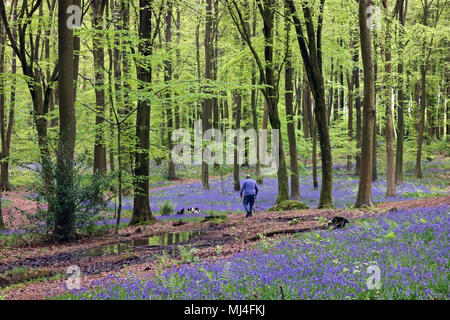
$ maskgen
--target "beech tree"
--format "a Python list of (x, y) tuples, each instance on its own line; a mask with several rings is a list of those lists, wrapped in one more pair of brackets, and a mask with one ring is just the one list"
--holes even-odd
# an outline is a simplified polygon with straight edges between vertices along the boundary
[[(233, 0), (226, 0), (225, 2), (228, 8), (233, 21), (241, 36), (248, 46), (254, 58), (259, 71), (260, 83), (268, 86), (261, 88), (267, 107), (267, 112), (272, 128), (279, 131), (278, 152), (279, 163), (277, 172), (278, 188), (277, 203), (289, 199), (289, 189), (284, 150), (282, 142), (281, 126), (278, 111), (278, 95), (274, 69), (273, 64), (273, 50), (274, 4), (274, 0), (258, 0), (256, 3), (264, 24), (263, 35), (264, 33), (264, 64), (254, 47), (248, 30), (245, 26), (243, 15), (237, 1)], [(264, 123), (262, 129), (265, 129)], [(265, 150), (263, 145), (262, 149)]]
[(102, 175), (106, 173), (106, 149), (104, 135), (104, 130), (105, 98), (104, 75), (105, 66), (104, 63), (104, 53), (103, 42), (104, 34), (103, 21), (104, 9), (107, 4), (107, 0), (92, 0), (91, 4), (93, 11), (93, 18), (92, 23), (94, 31), (93, 42), (93, 52), (95, 72), (95, 87), (96, 109), (95, 126), (96, 124), (96, 132), (94, 148), (94, 153), (93, 170), (94, 174), (100, 174)]
[(375, 84), (371, 37), (370, 30), (368, 26), (367, 9), (371, 0), (359, 0), (359, 21), (360, 35), (361, 53), (363, 65), (364, 79), (363, 121), (362, 126), (361, 149), (361, 163), (359, 183), (357, 198), (355, 203), (356, 207), (373, 206), (372, 191), (372, 164), (373, 158), (372, 156), (373, 150), (372, 146), (373, 142), (373, 129), (375, 114), (375, 103), (374, 99), (375, 91)]
[(59, 0), (58, 5), (58, 55), (59, 67), (58, 84), (59, 106), (59, 121), (60, 125), (59, 134), (59, 140), (57, 153), (56, 180), (57, 192), (57, 203), (55, 215), (55, 236), (60, 240), (66, 241), (74, 237), (75, 233), (75, 201), (73, 189), (73, 167), (76, 132), (76, 124), (74, 102), (74, 90), (73, 86), (74, 70), (73, 39), (73, 30), (67, 26), (67, 21), (70, 15), (67, 12), (68, 6), (72, 5), (72, 0)]
[(308, 43), (304, 35), (302, 25), (293, 0), (284, 0), (290, 11), (297, 35), (300, 51), (306, 71), (308, 79), (313, 95), (315, 103), (315, 115), (319, 137), (322, 166), (322, 181), (319, 204), (319, 208), (333, 206), (332, 196), (333, 174), (331, 149), (329, 133), (328, 114), (325, 99), (325, 90), (322, 66), (322, 41), (321, 37), (323, 20), (323, 11), (325, 0), (320, 0), (319, 11), (317, 18), (317, 29), (315, 29), (310, 3), (303, 3), (302, 8), (305, 21)]
[[(153, 0), (139, 0), (139, 52), (142, 56), (142, 60), (136, 63), (137, 77), (139, 81), (139, 89), (144, 95), (139, 99), (136, 114), (136, 136), (137, 140), (135, 156), (134, 179), (134, 201), (132, 217), (130, 221), (130, 225), (148, 221), (154, 220), (150, 207), (149, 200), (149, 151), (150, 143), (149, 139), (150, 131), (150, 112), (151, 104), (149, 94), (151, 92), (152, 72), (151, 61), (153, 42), (156, 36), (156, 32), (152, 34), (152, 22)], [(161, 9), (155, 27), (158, 31), (161, 17)]]

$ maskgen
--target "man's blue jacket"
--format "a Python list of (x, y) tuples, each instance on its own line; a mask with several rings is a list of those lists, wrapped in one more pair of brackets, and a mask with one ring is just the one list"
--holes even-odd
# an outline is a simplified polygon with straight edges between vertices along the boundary
[(240, 192), (241, 197), (243, 196), (250, 195), (254, 195), (256, 196), (258, 192), (258, 188), (256, 182), (253, 180), (249, 178), (243, 182)]

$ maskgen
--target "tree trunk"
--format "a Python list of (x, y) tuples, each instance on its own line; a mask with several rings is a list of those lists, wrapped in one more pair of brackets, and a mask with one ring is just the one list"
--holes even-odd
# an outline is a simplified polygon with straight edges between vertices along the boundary
[(398, 52), (399, 60), (397, 69), (398, 75), (398, 102), (397, 137), (397, 143), (395, 163), (395, 182), (397, 186), (403, 183), (403, 153), (404, 131), (404, 110), (405, 102), (406, 98), (404, 92), (403, 69), (403, 65), (404, 27), (406, 18), (407, 6), (407, 0), (403, 0), (401, 5), (399, 11), (398, 15), (399, 21), (402, 27), (399, 28), (399, 46)]
[(333, 84), (334, 66), (333, 57), (331, 57), (331, 62), (330, 81), (329, 95), (328, 110), (328, 122), (330, 122), (332, 110), (333, 102)]
[[(348, 89), (348, 125), (347, 123), (348, 130), (349, 144), (351, 145), (353, 142), (353, 84), (347, 71), (346, 76), (347, 83)], [(352, 168), (352, 158), (351, 154), (347, 154), (347, 164), (346, 168), (349, 172)], [(351, 46), (353, 46), (353, 39), (351, 39)]]
[(279, 161), (277, 173), (278, 187), (277, 203), (289, 199), (289, 189), (286, 164), (282, 140), (281, 127), (277, 105), (277, 96), (276, 85), (274, 76), (273, 57), (273, 43), (274, 21), (273, 0), (266, 0), (264, 6), (260, 6), (260, 12), (263, 18), (264, 26), (263, 30), (265, 42), (264, 56), (265, 64), (265, 76), (266, 84), (271, 87), (266, 88), (263, 93), (267, 100), (267, 109), (270, 123), (273, 130), (279, 130), (279, 140), (270, 142), (273, 144), (278, 142), (278, 155)]
[(426, 73), (427, 73), (425, 65), (421, 65), (420, 69), (421, 75), (421, 93), (420, 100), (419, 115), (419, 119), (417, 131), (418, 131), (417, 140), (417, 146), (416, 161), (415, 174), (417, 178), (423, 178), (422, 171), (421, 163), (422, 155), (422, 151), (423, 139), (425, 120), (425, 115), (427, 99), (426, 94)]
[[(257, 134), (258, 132), (258, 127), (257, 106), (257, 89), (252, 88), (251, 93), (251, 109), (253, 125), (253, 128)], [(260, 165), (259, 151), (260, 145), (259, 134), (256, 135), (256, 150), (254, 151), (256, 154), (256, 165), (255, 172), (256, 180), (259, 184), (261, 178)], [(256, 85), (256, 77), (253, 69), (252, 71), (252, 85)]]
[[(238, 142), (240, 138), (239, 135), (239, 131), (237, 131), (236, 135), (234, 139), (235, 143), (234, 151), (233, 172), (234, 190), (239, 192), (240, 188), (240, 171), (238, 155)], [(239, 130), (241, 125), (241, 117), (242, 97), (238, 89), (234, 91), (233, 96), (235, 109), (233, 113), (233, 117), (235, 120), (235, 124), (234, 129)]]
[[(361, 161), (361, 132), (362, 128), (361, 109), (361, 100), (359, 90), (360, 86), (359, 85), (359, 69), (355, 64), (353, 71), (353, 75), (355, 88), (355, 92), (356, 96), (355, 99), (356, 121), (356, 132), (355, 136), (356, 140), (356, 147), (357, 149), (355, 159), (355, 175), (360, 175)], [(356, 64), (358, 61), (358, 52), (356, 49), (352, 59)]]
[[(149, 202), (149, 151), (150, 143), (149, 139), (150, 133), (150, 110), (151, 106), (149, 98), (143, 98), (138, 100), (136, 119), (136, 132), (137, 142), (135, 156), (134, 181), (134, 199), (133, 214), (129, 224), (132, 225), (156, 219), (152, 215)], [(151, 22), (153, 0), (140, 0), (139, 5), (139, 30), (138, 28), (140, 42), (139, 47), (139, 53), (144, 57), (148, 59), (152, 54), (152, 26)], [(137, 77), (140, 83), (139, 87), (139, 91), (150, 91), (149, 85), (152, 81), (152, 71), (151, 66), (144, 66), (140, 64), (136, 65), (137, 72)]]
[[(204, 41), (205, 59), (205, 71), (204, 75), (206, 79), (213, 80), (212, 59), (213, 48), (212, 43), (212, 0), (206, 0), (206, 10), (205, 33)], [(213, 105), (213, 98), (208, 98), (203, 100), (202, 107), (202, 121), (203, 133), (212, 127), (211, 121)], [(203, 189), (209, 190), (209, 169), (208, 164), (204, 161), (202, 161), (202, 185)], [(208, 84), (208, 87), (204, 88), (204, 93), (210, 93), (211, 89)]]
[[(118, 84), (119, 88), (115, 91), (122, 91), (124, 95), (120, 95), (119, 98), (122, 98), (123, 104), (119, 110), (119, 111), (123, 112), (124, 116), (128, 115), (133, 109), (133, 101), (131, 94), (133, 90), (131, 86), (132, 80), (131, 66), (130, 47), (131, 45), (129, 40), (125, 37), (122, 41), (122, 49), (118, 50), (119, 54), (115, 53), (115, 62), (117, 57), (121, 57), (122, 69), (123, 88), (120, 87), (120, 81), (116, 81), (116, 87)], [(123, 157), (126, 170), (132, 174), (134, 158), (134, 154), (129, 146), (133, 144), (134, 140), (134, 134), (131, 129), (126, 128), (122, 137), (122, 147)], [(116, 23), (117, 28), (122, 28), (125, 35), (130, 36), (130, 3), (126, 1), (121, 2), (122, 27), (120, 23)], [(132, 127), (132, 119), (130, 116), (124, 123), (125, 126)], [(115, 75), (120, 75), (120, 66), (115, 68)]]
[(74, 79), (73, 31), (66, 26), (66, 22), (69, 17), (67, 11), (67, 7), (72, 5), (72, 0), (60, 0), (58, 8), (58, 46), (59, 68), (58, 85), (59, 83), (59, 121), (60, 125), (57, 155), (57, 169), (56, 174), (57, 194), (57, 203), (55, 213), (55, 227), (54, 234), (57, 239), (63, 241), (67, 241), (74, 237), (75, 233), (75, 201), (73, 187), (73, 167), (76, 132), (76, 124), (74, 102), (74, 90), (73, 77)]
[[(10, 190), (8, 168), (9, 170), (9, 162), (10, 138), (11, 134), (10, 130), (7, 131), (12, 124), (14, 112), (14, 105), (13, 94), (11, 98), (10, 113), (8, 118), (6, 117), (5, 102), (5, 63), (6, 41), (6, 34), (3, 26), (0, 22), (0, 123), (1, 145), (1, 150), (0, 159), (1, 163), (0, 186), (0, 191), (5, 191)], [(0, 214), (0, 230), (4, 225), (1, 216), (1, 211)], [(15, 85), (13, 82), (12, 90), (15, 90)], [(8, 132), (9, 134), (9, 140), (8, 137)]]
[(361, 49), (364, 73), (364, 91), (363, 114), (362, 142), (361, 151), (361, 167), (359, 185), (356, 203), (356, 207), (369, 206), (373, 206), (372, 195), (372, 160), (373, 126), (375, 113), (374, 104), (374, 96), (375, 92), (374, 81), (374, 71), (371, 42), (371, 35), (367, 23), (367, 18), (366, 13), (370, 0), (359, 0), (359, 21), (360, 33)]
[(94, 65), (95, 71), (95, 87), (96, 105), (95, 128), (96, 128), (94, 150), (93, 174), (105, 175), (106, 171), (106, 150), (104, 138), (104, 128), (105, 100), (104, 77), (104, 51), (102, 41), (104, 32), (103, 27), (103, 15), (106, 1), (102, 0), (92, 0), (93, 16), (93, 23), (92, 21), (94, 35), (93, 44)]
[[(391, 98), (392, 94), (392, 79), (391, 44), (391, 26), (392, 18), (389, 12), (386, 12), (385, 18), (384, 43), (382, 47), (382, 53), (385, 71), (383, 79), (384, 85), (384, 95), (385, 117), (385, 131), (387, 161), (386, 172), (387, 178), (386, 197), (391, 197), (395, 196), (395, 169), (394, 162), (395, 158), (394, 141), (394, 130)], [(386, 10), (388, 10), (387, 4), (387, 0), (383, 0), (382, 3)]]
[(312, 106), (311, 93), (311, 89), (308, 83), (307, 74), (306, 76), (306, 72), (304, 69), (303, 80), (304, 78), (303, 85), (303, 104), (302, 102), (303, 110), (303, 129), (304, 137), (305, 139), (309, 138), (310, 132), (308, 128), (308, 116), (307, 118), (308, 111), (311, 107)]
[(377, 123), (376, 110), (376, 106), (374, 106), (374, 110), (375, 115), (374, 117), (373, 134), (372, 153), (372, 180), (373, 182), (377, 181), (378, 176), (377, 175)]
[[(167, 58), (164, 63), (164, 80), (167, 86), (171, 82), (172, 78), (173, 71), (172, 64), (172, 52), (171, 48), (172, 34), (171, 28), (172, 24), (172, 9), (173, 3), (169, 0), (167, 4), (167, 13), (165, 17), (166, 30), (165, 34), (166, 38), (166, 52)], [(169, 155), (168, 166), (168, 180), (172, 180), (176, 179), (175, 165), (171, 159), (172, 143), (173, 122), (172, 95), (172, 90), (169, 85), (169, 87), (166, 91), (165, 100), (166, 100), (167, 122), (167, 135), (168, 143), (167, 141)]]
[[(336, 85), (334, 89), (333, 108), (333, 122), (337, 121), (339, 117), (339, 90), (337, 86)], [(335, 70), (334, 78), (334, 82), (333, 84), (337, 82), (338, 74), (337, 70), (336, 72)]]
[(322, 163), (322, 183), (319, 204), (319, 208), (329, 207), (333, 207), (332, 196), (332, 185), (333, 181), (331, 144), (330, 143), (328, 117), (328, 112), (325, 100), (325, 92), (322, 65), (321, 33), (323, 13), (324, 0), (320, 0), (319, 14), (317, 31), (314, 30), (314, 22), (312, 19), (311, 8), (308, 6), (303, 6), (303, 10), (308, 37), (308, 51), (300, 22), (296, 12), (295, 6), (292, 0), (286, 0), (285, 4), (289, 7), (295, 27), (300, 50), (314, 98), (315, 104), (315, 115), (319, 137)]
[[(176, 52), (176, 63), (178, 66), (181, 62), (180, 57), (180, 49), (179, 49), (181, 33), (180, 31), (181, 29), (181, 17), (180, 10), (178, 7), (176, 10), (176, 21), (175, 25), (176, 29), (176, 45), (177, 49), (175, 50)], [(175, 102), (174, 106), (175, 108), (175, 128), (178, 129), (180, 128), (181, 118), (181, 108), (180, 104)], [(174, 76), (175, 80), (179, 80), (179, 73), (175, 72)]]
[[(297, 150), (295, 126), (293, 106), (293, 74), (294, 70), (292, 64), (292, 50), (289, 43), (290, 23), (286, 17), (286, 22), (285, 26), (286, 30), (286, 52), (285, 79), (285, 102), (286, 112), (287, 130), (289, 145), (290, 166), (291, 172), (291, 193), (290, 198), (298, 200), (300, 199), (299, 182), (299, 172), (297, 156)], [(286, 9), (286, 15), (288, 14), (287, 7)]]

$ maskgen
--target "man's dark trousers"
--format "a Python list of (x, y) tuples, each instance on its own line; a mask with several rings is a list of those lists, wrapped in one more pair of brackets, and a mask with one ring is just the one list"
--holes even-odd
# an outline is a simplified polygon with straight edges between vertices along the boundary
[(245, 195), (243, 198), (243, 204), (245, 209), (247, 213), (247, 216), (251, 216), (253, 211), (254, 202), (255, 202), (256, 195)]

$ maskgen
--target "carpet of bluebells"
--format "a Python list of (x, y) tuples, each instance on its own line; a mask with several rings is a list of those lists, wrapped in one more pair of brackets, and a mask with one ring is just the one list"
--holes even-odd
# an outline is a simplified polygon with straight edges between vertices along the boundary
[[(210, 180), (210, 190), (203, 190), (201, 183), (188, 183), (171, 186), (150, 192), (149, 203), (156, 219), (161, 220), (179, 218), (186, 219), (203, 217), (215, 212), (221, 213), (243, 211), (242, 202), (239, 196), (239, 192), (233, 190), (233, 180), (229, 175), (222, 180)], [(413, 171), (405, 170), (405, 180), (401, 185), (396, 187), (396, 197), (385, 197), (386, 181), (384, 176), (380, 176), (377, 182), (372, 183), (372, 195), (375, 202), (409, 200), (421, 198), (425, 196), (448, 194), (448, 182), (442, 181), (433, 181), (433, 175), (448, 171), (448, 162), (433, 161), (435, 162), (424, 162), (424, 169), (428, 173), (427, 177), (419, 180), (411, 178)], [(348, 172), (343, 165), (334, 165), (333, 198), (334, 205), (338, 208), (350, 207), (355, 204), (359, 181), (357, 176), (353, 175), (354, 171)], [(277, 195), (277, 179), (273, 177), (265, 177), (263, 185), (259, 186), (260, 190), (255, 204), (258, 211), (264, 211), (274, 205)], [(311, 167), (306, 167), (300, 178), (300, 190), (301, 200), (312, 208), (317, 207), (320, 196), (320, 174), (319, 176), (319, 189), (312, 188)], [(202, 214), (178, 216), (164, 216), (157, 214), (166, 201), (172, 203), (174, 213), (182, 208), (199, 207)], [(151, 165), (152, 173), (156, 178), (163, 176), (166, 166)], [(122, 210), (130, 212), (133, 208), (133, 199), (129, 197), (124, 197)], [(112, 217), (95, 222), (96, 225), (112, 225), (117, 222)], [(108, 202), (108, 207), (112, 215), (117, 205), (117, 199)], [(25, 233), (23, 230), (0, 231), (0, 234)], [(128, 213), (122, 215), (121, 223), (128, 223), (130, 219)], [(192, 166), (178, 167), (180, 172), (193, 170)]]
[[(210, 190), (204, 190), (201, 183), (191, 183), (172, 186), (151, 193), (150, 202), (152, 211), (158, 212), (165, 201), (170, 201), (177, 212), (180, 208), (198, 207), (203, 211), (220, 211), (225, 212), (242, 211), (242, 201), (239, 196), (239, 192), (233, 190), (233, 180), (229, 176), (221, 180), (210, 180)], [(383, 176), (377, 182), (372, 183), (372, 193), (374, 201), (393, 201), (417, 199), (436, 190), (441, 190), (446, 187), (430, 183), (424, 179), (407, 181), (396, 187), (397, 197), (386, 197), (386, 182)], [(359, 183), (358, 177), (351, 174), (341, 168), (335, 168), (333, 184), (333, 201), (335, 206), (339, 208), (352, 206), (355, 202)], [(262, 210), (268, 209), (274, 205), (277, 197), (278, 186), (276, 177), (265, 177), (263, 185), (259, 186), (260, 190), (256, 202), (257, 209)], [(303, 175), (300, 179), (300, 190), (301, 200), (311, 207), (317, 207), (320, 196), (320, 178), (319, 181), (319, 189), (313, 189), (311, 176)], [(123, 210), (132, 210), (133, 198), (125, 198)], [(110, 208), (115, 207), (112, 202)]]
[[(76, 291), (69, 291), (65, 294), (54, 298), (64, 299), (283, 299), (344, 299), (449, 299), (449, 242), (450, 206), (446, 204), (436, 207), (406, 209), (384, 214), (376, 218), (368, 218), (355, 220), (344, 229), (313, 232), (279, 240), (265, 240), (255, 247), (234, 255), (226, 261), (212, 262), (204, 261), (163, 271), (157, 277), (140, 279), (137, 275), (126, 278), (109, 277)], [(381, 272), (379, 289), (368, 289), (367, 282), (371, 275), (366, 268), (373, 265), (378, 266)]]

